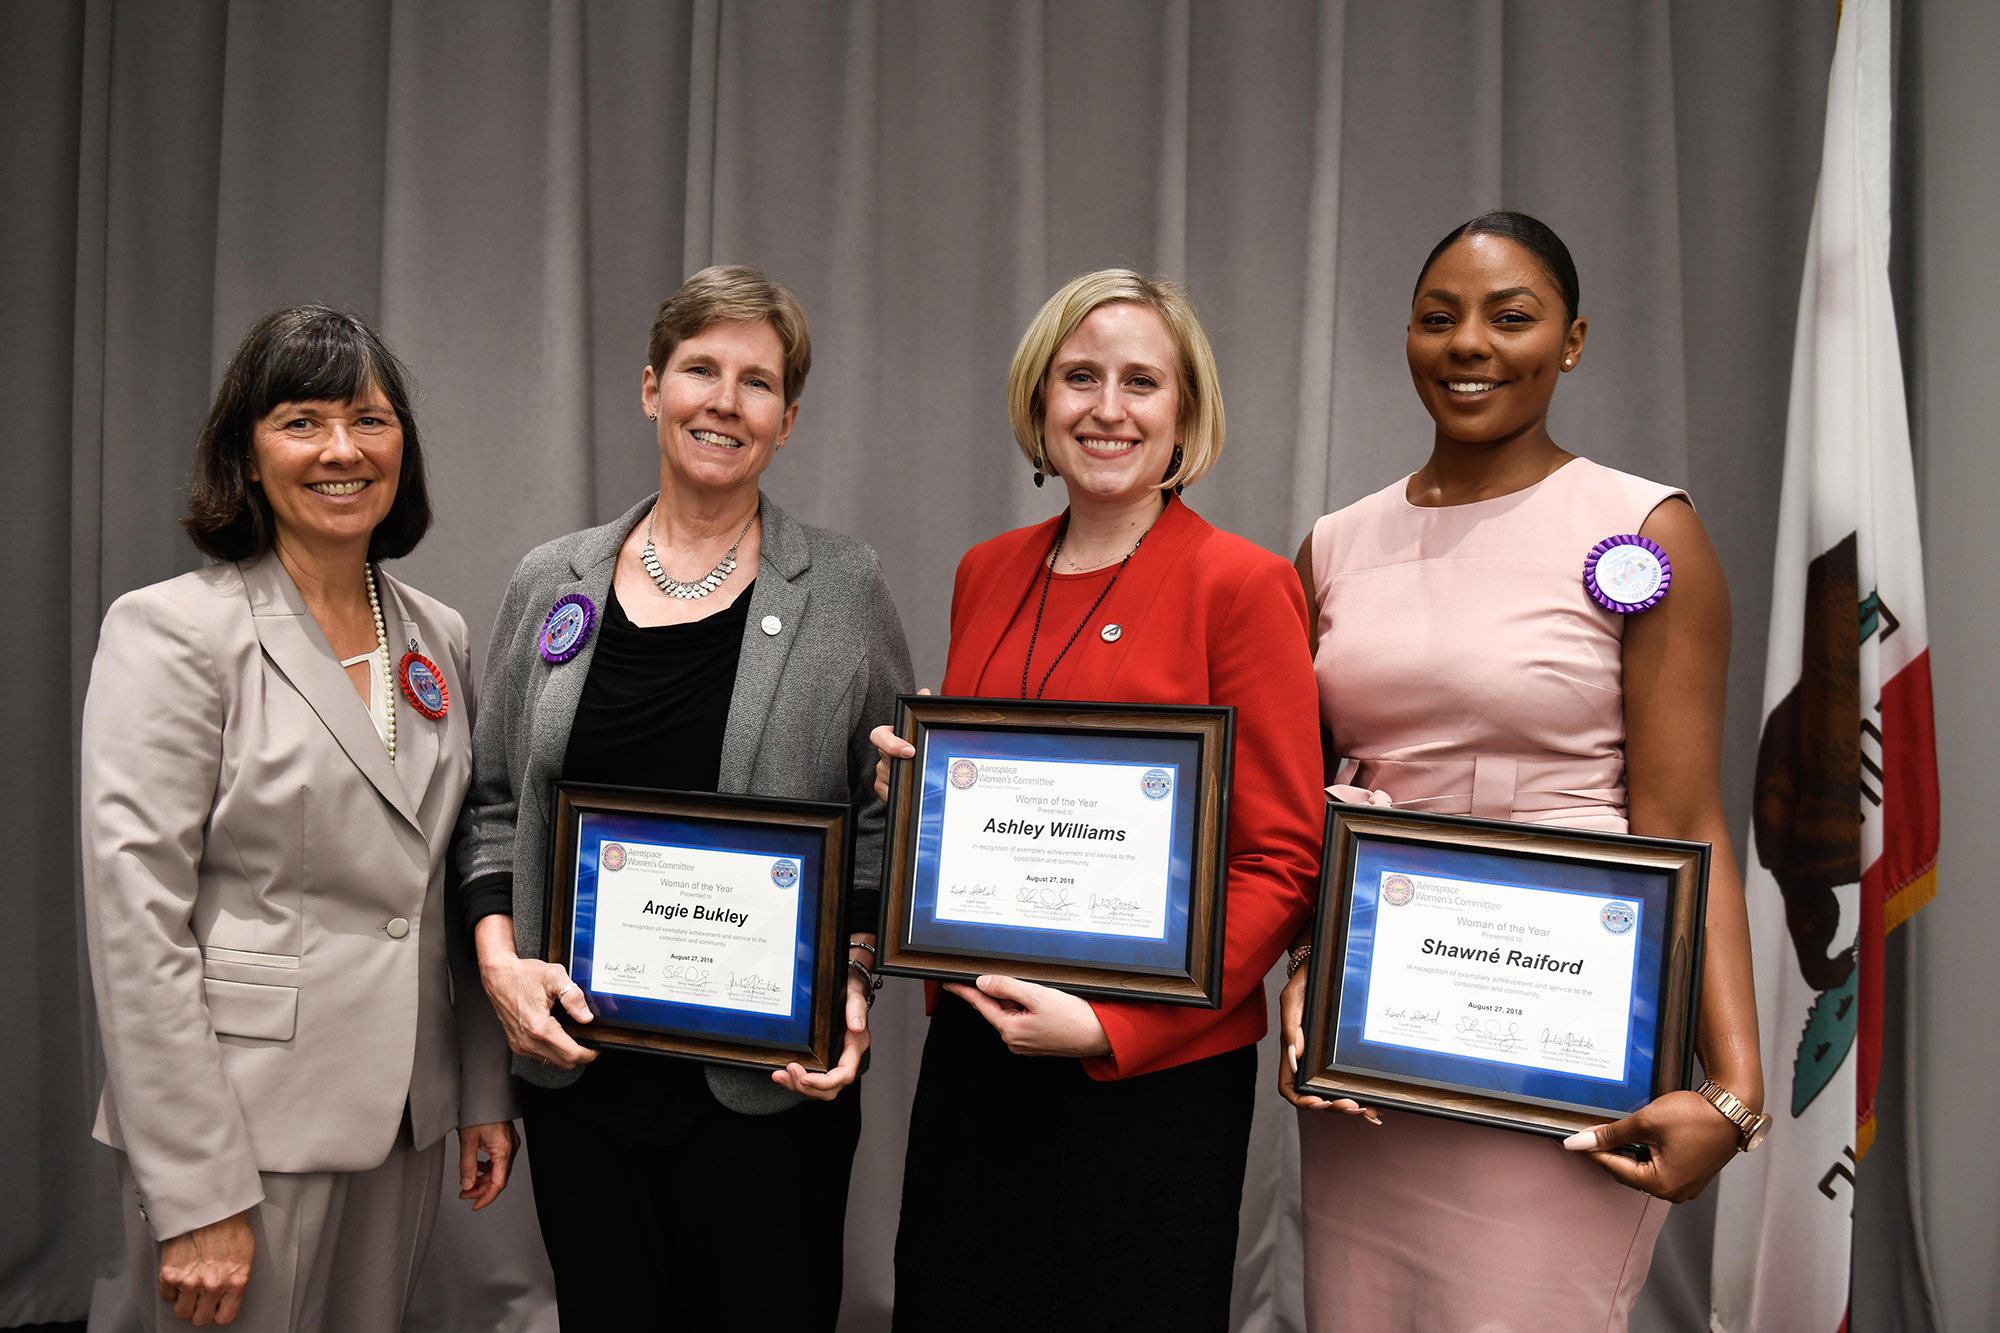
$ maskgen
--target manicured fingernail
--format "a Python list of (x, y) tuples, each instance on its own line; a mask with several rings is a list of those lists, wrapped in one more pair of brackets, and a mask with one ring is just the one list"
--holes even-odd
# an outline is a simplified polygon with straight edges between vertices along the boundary
[(1565, 1149), (1573, 1151), (1595, 1151), (1598, 1147), (1598, 1136), (1596, 1130), (1583, 1130), (1561, 1141)]

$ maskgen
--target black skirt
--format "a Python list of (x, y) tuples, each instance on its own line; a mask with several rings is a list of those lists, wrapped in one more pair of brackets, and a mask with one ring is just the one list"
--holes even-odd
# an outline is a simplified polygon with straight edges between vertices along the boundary
[(941, 997), (927, 1037), (910, 1128), (896, 1260), (896, 1333), (1008, 1331), (1227, 1330), (1239, 1211), (1256, 1084), (1255, 1046), (1119, 1081), (1094, 1081), (1076, 1059), (1015, 1056), (971, 1006), (948, 994)]

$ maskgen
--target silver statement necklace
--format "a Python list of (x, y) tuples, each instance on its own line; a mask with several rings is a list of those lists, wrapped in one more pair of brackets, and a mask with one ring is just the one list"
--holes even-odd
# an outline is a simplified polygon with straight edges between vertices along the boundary
[(667, 575), (658, 561), (654, 541), (654, 519), (657, 513), (657, 502), (648, 519), (648, 537), (642, 552), (642, 564), (654, 582), (665, 595), (678, 599), (689, 600), (705, 597), (715, 591), (735, 571), (737, 551), (757, 513), (754, 509), (737, 538), (721, 561), (702, 578), (693, 582), (682, 582)]

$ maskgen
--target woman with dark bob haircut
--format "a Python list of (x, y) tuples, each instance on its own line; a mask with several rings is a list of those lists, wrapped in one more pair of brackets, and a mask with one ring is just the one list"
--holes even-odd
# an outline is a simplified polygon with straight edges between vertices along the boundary
[(456, 611), (387, 575), (372, 562), (409, 553), (431, 521), (405, 370), (362, 320), (319, 306), (278, 309), (253, 326), (231, 359), (200, 437), (185, 528), (216, 564), (121, 596), (106, 613), (85, 707), (82, 738), (83, 859), (89, 950), (108, 1072), (94, 1135), (116, 1150), (130, 1266), (144, 1328), (215, 1322), (256, 1330), (374, 1330), (399, 1327), (434, 1224), (446, 1132), (458, 1127), (461, 1197), (482, 1208), (504, 1188), (515, 1145), (504, 1036), (474, 976), (450, 941), (445, 854), (472, 768), (467, 628)]

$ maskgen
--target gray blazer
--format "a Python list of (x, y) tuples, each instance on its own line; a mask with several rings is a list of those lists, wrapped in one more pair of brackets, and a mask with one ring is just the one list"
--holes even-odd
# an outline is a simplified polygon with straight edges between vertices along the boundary
[[(896, 695), (912, 689), (913, 672), (899, 617), (873, 550), (847, 536), (799, 523), (760, 493), (761, 551), (723, 743), (719, 791), (851, 803), (857, 808), (855, 874), (850, 920), (872, 922), (883, 842), (885, 808), (872, 789), (877, 756), (867, 736), (876, 725), (893, 722)], [(596, 630), (568, 662), (552, 666), (538, 654), (539, 633), (555, 601), (580, 592), (601, 609), (607, 600), (619, 547), (655, 501), (651, 496), (610, 524), (571, 534), (533, 549), (518, 565), (496, 621), (480, 690), (483, 703), (473, 741), (473, 774), (453, 848), (469, 894), (503, 876), (511, 877), (516, 946), (522, 957), (540, 956), (553, 784), (560, 775), (574, 716), (595, 653)], [(784, 1109), (801, 1099), (758, 1071), (709, 1066), (708, 1083), (724, 1106), (755, 1115)], [(564, 1086), (582, 1075), (515, 1057), (514, 1072), (541, 1087)]]
[(384, 573), (377, 577), (393, 656), (412, 648), (436, 661), (451, 695), (445, 717), (434, 721), (400, 706), (393, 765), (363, 703), (279, 559), (210, 566), (121, 596), (105, 616), (82, 719), (82, 866), (88, 942), (107, 1072), (94, 1136), (127, 1154), (153, 1234), (161, 1240), (247, 1209), (263, 1197), (259, 1173), (360, 1172), (382, 1164), (408, 1111), (415, 1145), (427, 1148), (453, 1127), (511, 1119), (506, 1040), (464, 953), (452, 944), (456, 923), (447, 907), (447, 852), (470, 772), (472, 713), (465, 623), (456, 611)]

